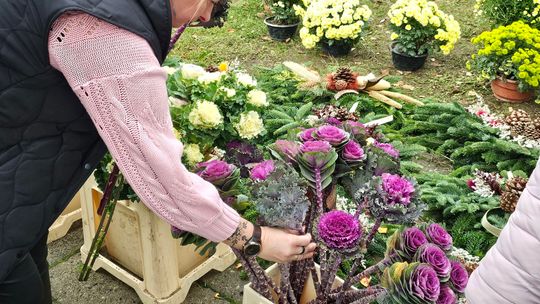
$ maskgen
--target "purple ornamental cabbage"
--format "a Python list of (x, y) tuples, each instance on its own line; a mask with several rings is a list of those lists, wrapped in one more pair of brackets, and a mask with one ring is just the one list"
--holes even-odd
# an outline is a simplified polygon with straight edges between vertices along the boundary
[(365, 159), (365, 156), (364, 151), (360, 145), (356, 141), (352, 140), (350, 140), (344, 147), (342, 151), (342, 158), (347, 162), (356, 162)]
[(395, 253), (403, 260), (410, 261), (417, 252), (419, 248), (428, 243), (428, 241), (425, 235), (421, 230), (416, 227), (405, 228), (402, 232), (398, 230), (387, 240), (387, 256)]
[(329, 142), (325, 141), (309, 141), (304, 143), (303, 143), (301, 147), (300, 146), (300, 151), (304, 153), (311, 152), (318, 152), (327, 153), (331, 151), (332, 147)]
[(211, 161), (200, 163), (197, 166), (200, 170), (197, 174), (205, 180), (214, 184), (214, 185), (219, 184), (232, 174), (236, 168), (235, 166), (219, 160), (211, 160)]
[(250, 174), (250, 178), (255, 181), (259, 181), (264, 180), (275, 170), (275, 165), (273, 160), (267, 160), (257, 164), (251, 169)]
[(424, 231), (429, 241), (434, 244), (440, 247), (443, 251), (448, 251), (452, 248), (453, 242), (452, 236), (440, 225), (436, 223), (432, 223), (426, 227), (425, 227)]
[(302, 142), (304, 142), (316, 140), (316, 138), (312, 135), (314, 135), (313, 133), (318, 129), (316, 128), (308, 128), (310, 129), (306, 129), (298, 134), (298, 136)]
[(461, 293), (463, 293), (468, 283), (468, 274), (466, 270), (462, 264), (458, 262), (452, 260), (451, 265), (450, 281), (450, 285), (456, 292)]
[(452, 269), (450, 261), (443, 250), (435, 244), (429, 243), (419, 248), (414, 257), (414, 260), (417, 262), (430, 264), (436, 272), (441, 282), (446, 282), (449, 278), (451, 269)]
[(315, 137), (320, 140), (329, 142), (333, 147), (338, 147), (344, 144), (348, 141), (350, 137), (349, 133), (348, 133), (341, 129), (337, 127), (330, 125), (325, 125), (318, 128), (317, 129), (314, 134)]
[(318, 233), (320, 238), (328, 248), (340, 251), (349, 251), (358, 247), (362, 233), (362, 229), (358, 220), (353, 216), (345, 212), (338, 210), (333, 210), (321, 216), (318, 226)]
[(440, 292), (440, 282), (435, 271), (430, 265), (426, 264), (416, 263), (398, 262), (389, 267), (384, 270), (381, 282), (382, 286), (386, 288), (388, 292), (388, 298), (389, 302), (399, 304), (406, 303), (429, 304), (434, 303), (439, 298)]
[(457, 302), (457, 297), (453, 290), (449, 287), (447, 285), (443, 284), (444, 285), (441, 285), (439, 298), (437, 299), (436, 304), (456, 304)]
[(291, 164), (295, 165), (297, 161), (296, 159), (300, 151), (300, 146), (297, 142), (286, 140), (277, 140), (274, 144), (270, 145), (270, 150), (274, 157), (281, 159), (285, 162)]
[(396, 204), (400, 204), (406, 206), (410, 204), (411, 198), (415, 191), (414, 185), (410, 181), (405, 178), (400, 177), (402, 176), (386, 173), (382, 173), (382, 188), (387, 195), (387, 203), (392, 205)]
[(398, 150), (394, 148), (391, 144), (378, 142), (379, 141), (375, 141), (372, 145), (380, 149), (390, 156), (395, 159), (398, 159), (400, 154)]

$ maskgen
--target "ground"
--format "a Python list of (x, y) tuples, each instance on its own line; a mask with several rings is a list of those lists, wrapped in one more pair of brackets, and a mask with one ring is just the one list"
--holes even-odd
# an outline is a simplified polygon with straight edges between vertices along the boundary
[[(65, 237), (49, 244), (49, 254), (48, 259), (50, 266), (50, 272), (53, 297), (53, 304), (87, 304), (91, 303), (116, 304), (130, 304), (141, 303), (135, 291), (105, 271), (92, 272), (87, 282), (78, 282), (78, 275), (82, 266), (80, 248), (83, 244), (83, 234), (80, 221), (75, 223), (71, 230)], [(248, 282), (242, 280), (239, 271), (236, 267), (231, 267), (223, 272), (212, 271), (203, 277), (192, 286), (184, 303), (189, 304), (215, 303), (219, 304), (234, 303), (241, 303), (243, 286)]]

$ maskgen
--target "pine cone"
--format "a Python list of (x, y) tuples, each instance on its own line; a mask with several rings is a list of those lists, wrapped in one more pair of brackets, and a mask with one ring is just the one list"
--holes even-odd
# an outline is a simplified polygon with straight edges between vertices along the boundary
[(340, 91), (343, 90), (347, 89), (348, 85), (348, 83), (344, 80), (340, 79), (335, 82), (335, 86), (336, 90)]
[(206, 72), (212, 73), (214, 72), (218, 72), (220, 71), (218, 67), (210, 65), (211, 66), (209, 66), (206, 68)]
[(334, 80), (337, 81), (342, 80), (346, 82), (347, 83), (352, 83), (356, 82), (357, 75), (350, 69), (345, 67), (341, 67), (335, 72), (334, 76)]
[(318, 117), (322, 119), (335, 118), (343, 122), (349, 120), (359, 121), (359, 117), (354, 113), (350, 113), (346, 108), (342, 107), (338, 107), (334, 105), (325, 105), (322, 109), (318, 109), (314, 111), (314, 114), (318, 116)]
[(500, 202), (500, 206), (502, 210), (508, 213), (510, 213), (514, 212), (517, 206), (517, 204), (519, 200), (519, 196), (512, 192), (504, 192), (501, 196)]
[(525, 133), (532, 121), (530, 115), (526, 111), (519, 109), (515, 110), (510, 107), (510, 114), (505, 118), (505, 122), (509, 125), (512, 133), (515, 137), (520, 135), (525, 136)]
[(536, 128), (534, 124), (532, 123), (530, 123), (525, 129), (523, 133), (523, 135), (527, 138), (535, 140), (539, 140), (540, 138), (540, 128)]
[(507, 192), (511, 192), (518, 195), (522, 195), (521, 194), (525, 188), (528, 181), (528, 179), (517, 176), (516, 176), (506, 182), (504, 191)]

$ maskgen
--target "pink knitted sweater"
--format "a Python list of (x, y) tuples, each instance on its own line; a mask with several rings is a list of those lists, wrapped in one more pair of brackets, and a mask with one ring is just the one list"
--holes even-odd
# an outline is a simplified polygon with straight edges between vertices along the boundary
[(149, 44), (141, 37), (87, 14), (71, 12), (60, 16), (54, 24), (49, 37), (50, 64), (63, 74), (82, 103), (126, 179), (145, 205), (166, 221), (175, 227), (195, 233), (214, 241), (222, 241), (232, 235), (239, 223), (239, 215), (221, 200), (215, 187), (187, 170), (180, 162), (184, 146), (174, 137), (166, 87), (166, 72), (159, 64)]

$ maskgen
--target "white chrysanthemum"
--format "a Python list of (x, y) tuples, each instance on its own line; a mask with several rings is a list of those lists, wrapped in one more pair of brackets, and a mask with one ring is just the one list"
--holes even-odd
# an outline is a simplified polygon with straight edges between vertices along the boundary
[(188, 144), (186, 145), (185, 145), (183, 154), (188, 164), (193, 165), (194, 165), (203, 161), (205, 156), (201, 153), (200, 148), (197, 144)]
[(320, 122), (320, 118), (318, 116), (314, 115), (308, 115), (305, 119), (304, 121), (309, 125), (312, 126), (312, 127), (316, 125)]
[(190, 112), (189, 116), (189, 120), (194, 126), (204, 128), (214, 128), (223, 122), (223, 117), (220, 112), (218, 107), (215, 103), (207, 101), (203, 101), (197, 103), (194, 109)]
[(220, 87), (219, 90), (220, 90), (224, 92), (225, 92), (226, 96), (229, 98), (231, 98), (235, 96), (236, 94), (236, 90), (231, 88), (224, 87)]
[(264, 124), (258, 113), (254, 111), (249, 111), (251, 112), (241, 114), (239, 123), (236, 124), (235, 127), (241, 137), (245, 139), (252, 139), (256, 137), (261, 134), (264, 130)]
[(197, 65), (191, 64), (183, 64), (181, 68), (181, 72), (182, 76), (183, 77), (187, 79), (196, 79), (200, 76), (206, 73), (205, 69), (202, 67)]
[(248, 74), (240, 72), (236, 74), (236, 75), (238, 83), (239, 83), (247, 87), (253, 87), (257, 86), (257, 82), (253, 77)]
[(171, 75), (175, 73), (178, 70), (172, 67), (166, 66), (161, 67), (165, 70), (168, 75)]
[(208, 84), (212, 83), (217, 82), (219, 81), (222, 75), (220, 72), (213, 72), (211, 73), (205, 73), (197, 78), (198, 81), (204, 84)]
[(248, 98), (248, 103), (254, 105), (258, 107), (265, 107), (269, 105), (267, 98), (266, 93), (260, 90), (254, 90), (250, 91), (247, 96)]

